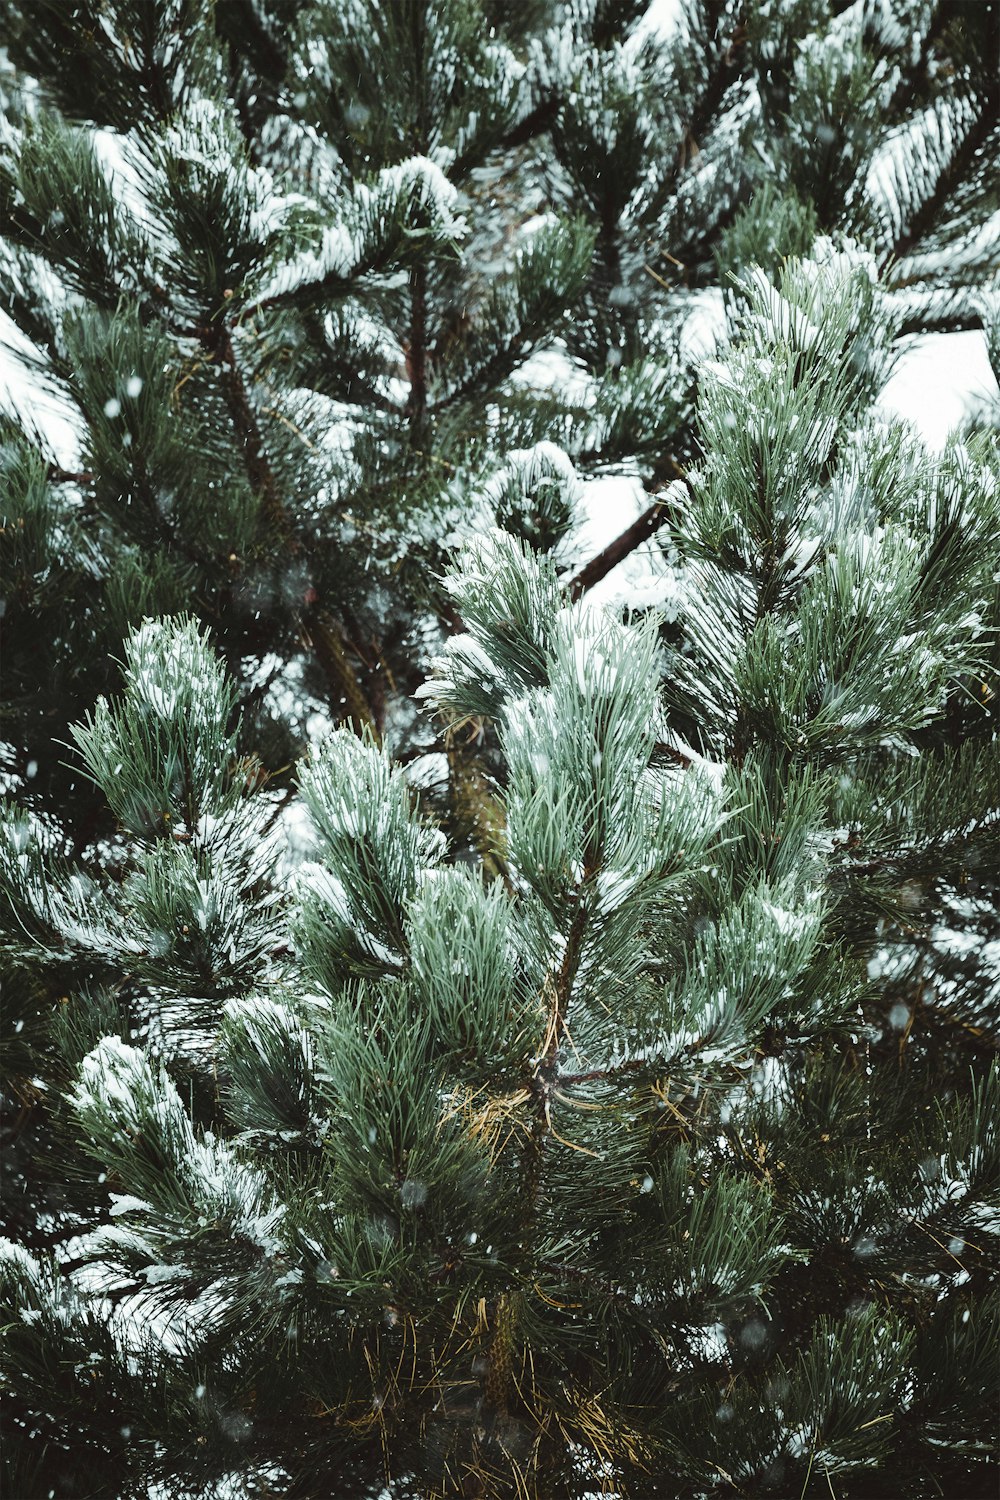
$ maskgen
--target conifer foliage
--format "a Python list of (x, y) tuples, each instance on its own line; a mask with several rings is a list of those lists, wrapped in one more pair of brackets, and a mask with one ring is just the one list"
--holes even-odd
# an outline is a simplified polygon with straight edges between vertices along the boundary
[[(876, 405), (901, 339), (914, 330), (984, 327), (998, 375), (995, 160), (1000, 142), (1000, 6), (993, 0), (686, 0), (663, 30), (637, 0), (214, 0), (1, 0), (0, 279), (5, 326), (35, 393), (0, 419), (3, 660), (0, 944), (5, 966), (5, 1238), (0, 1243), (4, 1487), (13, 1500), (228, 1500), (233, 1495), (442, 1499), (988, 1496), (995, 1489), (1000, 1183), (997, 944), (973, 935), (995, 924), (1000, 478), (995, 411), (936, 455)], [(622, 473), (645, 500), (598, 556), (580, 544), (588, 479)], [(590, 589), (655, 533), (659, 610), (594, 607)], [(710, 308), (727, 333), (711, 358), (690, 337), (689, 316)]]
[[(465, 629), (446, 643), (423, 697), (461, 733), (494, 723), (502, 766), (495, 877), (454, 859), (384, 746), (336, 728), (297, 772), (312, 846), (290, 877), (272, 794), (236, 752), (232, 683), (203, 631), (183, 616), (147, 622), (129, 638), (121, 687), (73, 730), (77, 755), (122, 826), (122, 863), (99, 877), (48, 857), (37, 828), (14, 816), (5, 853), (9, 949), (28, 972), (85, 966), (92, 989), (69, 996), (60, 1025), (67, 1130), (93, 1164), (106, 1205), (61, 1258), (4, 1247), (6, 1396), (16, 1437), (10, 1464), (21, 1493), (222, 1494), (233, 1481), (247, 1493), (446, 1496), (904, 1494), (989, 1493), (996, 1375), (1000, 1080), (985, 1035), (997, 1033), (995, 1000), (963, 1020), (964, 991), (889, 1002), (871, 959), (873, 920), (905, 920), (906, 877), (994, 825), (1000, 805), (996, 735), (975, 685), (996, 681), (997, 449), (983, 438), (934, 462), (908, 430), (870, 411), (893, 328), (869, 258), (821, 242), (813, 258), (743, 283), (736, 337), (703, 372), (696, 409), (701, 454), (676, 536), (682, 639), (667, 645), (655, 616), (621, 618), (572, 599), (551, 557), (502, 530), (465, 545), (447, 583)], [(948, 714), (957, 690), (973, 707)]]

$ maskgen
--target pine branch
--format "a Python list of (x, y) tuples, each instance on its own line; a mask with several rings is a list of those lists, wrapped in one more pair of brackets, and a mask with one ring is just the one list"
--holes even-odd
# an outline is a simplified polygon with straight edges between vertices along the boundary
[(539, 1263), (541, 1269), (554, 1275), (593, 1289), (602, 1296), (622, 1302), (631, 1308), (635, 1307), (634, 1293), (616, 1286), (605, 1278), (596, 1275), (590, 1271), (585, 1271), (568, 1263), (546, 1259)]
[(1000, 13), (994, 6), (990, 14), (990, 32), (988, 46), (993, 65), (988, 74), (990, 81), (983, 97), (980, 112), (977, 119), (939, 177), (933, 190), (913, 216), (906, 230), (902, 231), (883, 261), (884, 266), (909, 255), (925, 236), (931, 231), (952, 194), (965, 179), (976, 158), (1000, 121)]
[[(575, 601), (607, 576), (615, 567), (659, 530), (677, 511), (676, 503), (660, 496), (630, 526), (610, 543), (575, 575), (568, 585), (569, 597)], [(688, 484), (686, 473), (683, 477)]]
[(385, 241), (373, 239), (366, 254), (352, 265), (346, 272), (334, 269), (317, 278), (247, 304), (240, 309), (241, 320), (249, 319), (262, 313), (291, 307), (304, 308), (341, 300), (349, 295), (362, 279), (385, 268), (396, 254), (397, 248), (391, 237)]
[[(284, 504), (241, 373), (229, 329), (221, 322), (205, 325), (199, 330), (204, 349), (221, 366), (223, 390), (248, 480), (261, 501), (262, 514), (286, 552), (293, 558), (302, 552), (302, 544)], [(300, 616), (304, 642), (311, 646), (328, 682), (331, 707), (336, 715), (350, 720), (358, 730), (365, 726), (375, 729), (375, 716), (348, 659), (338, 627), (328, 610), (318, 601)]]
[(932, 47), (944, 29), (947, 19), (945, 4), (938, 0), (921, 40), (917, 59), (913, 65), (905, 70), (901, 70), (900, 79), (888, 110), (890, 116), (901, 117), (915, 102), (918, 89), (926, 80), (927, 67)]
[[(288, 54), (278, 43), (252, 0), (218, 0), (215, 9), (215, 29), (220, 43), (227, 51), (230, 90), (249, 157), (257, 168), (262, 164), (261, 125), (274, 110), (278, 91), (288, 69)], [(241, 65), (249, 62), (255, 76), (249, 81), (241, 78)]]
[(225, 0), (217, 6), (217, 25), (222, 16), (231, 20), (232, 33), (231, 50), (235, 57), (237, 35), (243, 47), (248, 45), (255, 56), (255, 63), (275, 80), (283, 79), (288, 67), (287, 55), (261, 18), (258, 7), (249, 0)]
[[(730, 86), (739, 75), (745, 53), (747, 16), (741, 13), (733, 28), (732, 34), (724, 50), (720, 45), (715, 68), (687, 123), (682, 143), (679, 149), (675, 174), (689, 162), (712, 124)], [(720, 0), (712, 6), (714, 26), (716, 37), (724, 5)]]
[(302, 328), (316, 363), (315, 388), (327, 395), (334, 389), (339, 397), (349, 404), (367, 408), (390, 416), (397, 420), (403, 416), (403, 404), (393, 400), (377, 389), (376, 385), (359, 370), (357, 357), (350, 351), (339, 351), (331, 346), (326, 334), (324, 316), (316, 307), (302, 310), (300, 315)]
[(406, 351), (406, 368), (410, 383), (410, 391), (406, 409), (409, 424), (411, 445), (418, 446), (421, 441), (427, 407), (427, 360), (428, 350), (427, 327), (427, 270), (423, 262), (418, 262), (410, 272), (410, 316), (409, 339)]
[(379, 257), (372, 255), (368, 262), (362, 262), (347, 275), (334, 269), (321, 277), (248, 304), (240, 311), (243, 319), (250, 319), (264, 312), (341, 299), (351, 291), (353, 281), (366, 274), (378, 264)]
[(499, 150), (510, 149), (529, 143), (549, 130), (557, 117), (561, 103), (556, 95), (552, 94), (541, 102), (518, 122), (504, 137), (499, 144)]

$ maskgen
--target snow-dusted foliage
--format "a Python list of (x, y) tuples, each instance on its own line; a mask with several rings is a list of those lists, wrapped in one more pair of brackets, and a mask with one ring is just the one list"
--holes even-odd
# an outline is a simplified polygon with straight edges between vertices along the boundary
[(5, 1404), (4, 1492), (150, 1500), (342, 1494), (370, 1500), (584, 1500), (596, 1495), (978, 1495), (994, 1458), (998, 1235), (996, 864), (999, 466), (990, 405), (938, 454), (878, 402), (909, 332), (979, 327), (996, 367), (997, 6), (842, 0), (572, 0), (503, 6), (481, 0), (79, 0), (72, 7), (7, 0), (0, 64), (0, 287), (17, 399), (0, 422), (0, 611), (4, 616), (0, 940), (5, 972), (0, 1396)]
[[(148, 1285), (171, 1282), (167, 1296), (178, 1296), (177, 1280), (204, 1285), (203, 1274), (187, 1263), (204, 1257), (198, 1245), (199, 1229), (228, 1245), (244, 1246), (252, 1259), (274, 1255), (280, 1246), (276, 1232), (285, 1214), (259, 1167), (244, 1164), (229, 1146), (195, 1130), (175, 1085), (161, 1068), (155, 1070), (142, 1051), (107, 1036), (83, 1059), (70, 1101), (95, 1154), (135, 1191), (130, 1197), (119, 1196), (111, 1209), (116, 1223), (97, 1233), (90, 1246), (90, 1257), (135, 1266)], [(221, 1269), (212, 1257), (213, 1272)]]
[[(735, 337), (703, 370), (696, 407), (703, 453), (673, 529), (680, 605), (675, 619), (602, 611), (569, 589), (551, 550), (497, 528), (467, 540), (446, 585), (464, 626), (440, 652), (422, 698), (457, 737), (496, 734), (495, 780), (479, 789), (481, 862), (458, 861), (404, 773), (369, 731), (332, 730), (297, 772), (309, 852), (290, 883), (267, 825), (273, 805), (238, 746), (233, 687), (204, 636), (186, 619), (147, 620), (127, 641), (121, 694), (102, 701), (73, 739), (128, 835), (122, 868), (90, 877), (52, 859), (42, 828), (12, 821), (6, 868), (18, 921), (44, 966), (84, 951), (105, 987), (128, 965), (112, 1010), (106, 992), (89, 1025), (74, 995), (62, 1031), (75, 1078), (64, 1093), (72, 1128), (110, 1190), (100, 1221), (77, 1238), (72, 1271), (9, 1249), (0, 1260), (16, 1358), (91, 1339), (127, 1414), (155, 1378), (167, 1394), (170, 1424), (136, 1413), (122, 1472), (196, 1488), (200, 1477), (361, 1473), (368, 1490), (410, 1472), (441, 1494), (456, 1463), (541, 1486), (571, 1452), (572, 1493), (582, 1494), (598, 1461), (624, 1486), (667, 1471), (712, 1492), (712, 1474), (843, 1478), (896, 1460), (903, 1435), (939, 1452), (942, 1429), (925, 1406), (936, 1390), (979, 1412), (992, 1311), (968, 1290), (997, 1236), (997, 1069), (977, 1064), (964, 1088), (932, 1102), (934, 1067), (914, 1052), (912, 1083), (899, 1081), (900, 1050), (913, 1033), (912, 934), (884, 932), (875, 954), (853, 907), (904, 900), (885, 875), (992, 829), (1000, 809), (995, 739), (935, 744), (956, 684), (987, 673), (995, 563), (982, 542), (999, 493), (989, 451), (957, 447), (938, 463), (875, 408), (892, 318), (869, 257), (823, 241), (814, 258), (742, 282)], [(486, 508), (572, 505), (579, 483), (565, 452), (542, 444), (514, 452), (485, 489)], [(648, 1390), (680, 1391), (680, 1405), (625, 1436)], [(948, 1451), (973, 1466), (981, 1455), (968, 1418), (951, 1423)], [(607, 1324), (642, 1368), (607, 1366)], [(172, 1434), (210, 1426), (198, 1465)], [(308, 1442), (287, 1419), (305, 1399), (318, 1407)], [(996, 986), (974, 1012), (979, 1030), (996, 1025)], [(963, 942), (942, 925), (930, 937), (939, 955)], [(159, 1349), (135, 1325), (152, 1317), (163, 1331)], [(74, 1393), (91, 1371), (72, 1357)], [(472, 1381), (475, 1406), (452, 1405)], [(872, 984), (889, 983), (885, 1016)]]

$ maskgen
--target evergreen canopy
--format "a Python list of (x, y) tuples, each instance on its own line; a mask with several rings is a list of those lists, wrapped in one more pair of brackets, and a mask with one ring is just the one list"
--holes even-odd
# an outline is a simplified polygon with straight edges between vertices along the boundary
[(122, 863), (102, 876), (48, 860), (37, 830), (13, 814), (4, 877), (13, 904), (12, 950), (29, 970), (91, 975), (59, 1016), (69, 1128), (99, 1170), (107, 1211), (61, 1265), (8, 1245), (8, 1400), (20, 1414), (25, 1469), (58, 1474), (62, 1452), (116, 1493), (208, 1493), (229, 1474), (258, 1494), (788, 1494), (836, 1480), (837, 1494), (923, 1493), (942, 1480), (985, 1495), (995, 1378), (999, 1077), (953, 995), (892, 1002), (865, 969), (864, 908), (901, 913), (904, 879), (997, 817), (1000, 757), (980, 705), (958, 744), (938, 728), (952, 685), (995, 671), (996, 448), (983, 442), (934, 462), (910, 434), (866, 410), (891, 333), (868, 261), (830, 249), (747, 285), (740, 337), (703, 375), (697, 417), (703, 454), (676, 537), (688, 604), (684, 641), (665, 661), (656, 615), (623, 620), (569, 600), (551, 558), (502, 531), (468, 545), (448, 585), (468, 631), (449, 640), (425, 695), (455, 722), (494, 721), (504, 770), (496, 879), (454, 862), (386, 750), (342, 727), (297, 773), (313, 845), (289, 884), (272, 797), (237, 754), (225, 668), (191, 620), (147, 621), (128, 642), (123, 690), (73, 731), (77, 752), (122, 828)]
[[(640, 4), (187, 0), (3, 0), (2, 299), (38, 397), (3, 420), (4, 758), (0, 941), (8, 971), (4, 1065), (11, 1112), (1, 1254), (5, 1482), (11, 1496), (533, 1496), (987, 1496), (994, 1489), (999, 1181), (995, 936), (1000, 478), (995, 412), (936, 456), (875, 404), (904, 336), (981, 325), (1000, 370), (995, 273), (1000, 17), (997, 4), (701, 0), (659, 33)], [(599, 557), (580, 547), (588, 479), (607, 472), (641, 481), (649, 505)], [(657, 532), (657, 610), (598, 609), (589, 590)], [(690, 340), (690, 314), (711, 306), (728, 333), (710, 360)]]

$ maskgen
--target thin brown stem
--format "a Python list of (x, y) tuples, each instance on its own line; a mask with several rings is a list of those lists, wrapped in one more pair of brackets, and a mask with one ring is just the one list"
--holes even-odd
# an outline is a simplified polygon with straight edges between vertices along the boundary
[(278, 485), (265, 450), (263, 439), (236, 357), (231, 335), (225, 324), (220, 321), (202, 328), (201, 334), (204, 348), (219, 365), (223, 392), (248, 480), (261, 502), (263, 516), (282, 542), (286, 550), (294, 555), (301, 551), (301, 543), (296, 536), (281, 497)]
[[(262, 518), (285, 553), (294, 558), (304, 550), (281, 495), (237, 359), (230, 330), (221, 322), (205, 325), (198, 331), (204, 348), (220, 366), (222, 388), (249, 484), (260, 499)], [(336, 716), (352, 724), (358, 731), (366, 727), (376, 732), (375, 717), (348, 657), (342, 632), (330, 611), (316, 598), (299, 617), (304, 643), (311, 647), (327, 680), (330, 705)]]
[(428, 381), (427, 358), (427, 269), (421, 262), (412, 267), (410, 277), (410, 317), (409, 338), (406, 354), (406, 368), (410, 384), (410, 389), (406, 412), (409, 422), (411, 446), (419, 447), (422, 441), (427, 407)]
[(995, 7), (990, 13), (986, 46), (989, 54), (988, 71), (989, 83), (982, 96), (978, 117), (938, 178), (934, 188), (897, 238), (886, 261), (898, 260), (912, 253), (926, 235), (931, 232), (955, 190), (959, 187), (1000, 121), (1000, 16)]
[(649, 1069), (652, 1065), (649, 1059), (638, 1058), (603, 1068), (574, 1073), (561, 1072), (557, 1078), (560, 1089), (589, 1083), (615, 1079), (624, 1075)]
[(328, 610), (314, 605), (304, 612), (301, 618), (303, 642), (311, 648), (326, 678), (330, 695), (330, 705), (337, 718), (348, 723), (358, 731), (366, 728), (379, 738), (375, 716), (349, 659), (340, 627)]
[(54, 465), (49, 465), (46, 472), (47, 482), (55, 484), (67, 484), (88, 485), (93, 483), (96, 477), (93, 472), (85, 471), (74, 472), (64, 470)]
[(586, 870), (576, 897), (577, 905), (567, 938), (563, 958), (552, 988), (552, 1003), (547, 1034), (547, 1044), (538, 1071), (548, 1079), (554, 1073), (560, 1044), (566, 1032), (566, 1019), (573, 987), (579, 968), (588, 920), (588, 913), (582, 894), (592, 872)]
[[(620, 563), (653, 535), (678, 512), (676, 503), (661, 495), (636, 520), (589, 562), (573, 577), (568, 586), (570, 598), (576, 600), (602, 580)], [(688, 477), (680, 471), (686, 483)]]

